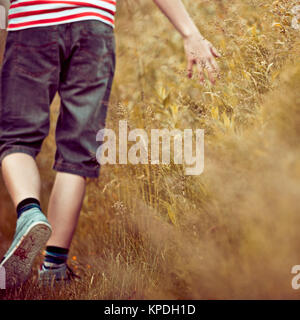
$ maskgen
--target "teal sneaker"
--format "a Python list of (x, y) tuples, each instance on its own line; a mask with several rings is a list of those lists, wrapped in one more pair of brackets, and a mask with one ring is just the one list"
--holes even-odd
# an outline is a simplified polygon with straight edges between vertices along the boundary
[(5, 268), (6, 278), (6, 288), (10, 288), (21, 285), (29, 277), (34, 260), (37, 255), (44, 246), (50, 237), (51, 233), (51, 227), (47, 219), (38, 207), (34, 206), (22, 214), (17, 221), (16, 230), (12, 244), (2, 260), (0, 266)]
[(53, 287), (57, 285), (67, 284), (71, 281), (76, 279), (80, 279), (80, 277), (76, 274), (74, 272), (65, 262), (62, 266), (54, 268), (47, 268), (44, 266), (42, 264), (38, 273), (38, 281), (40, 285), (45, 286), (53, 286)]

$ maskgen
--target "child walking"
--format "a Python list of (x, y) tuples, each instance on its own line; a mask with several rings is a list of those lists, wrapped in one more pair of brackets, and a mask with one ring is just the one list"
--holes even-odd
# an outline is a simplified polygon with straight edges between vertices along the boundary
[[(98, 178), (100, 168), (95, 156), (97, 148), (96, 135), (99, 130), (104, 128), (110, 94), (115, 68), (115, 49), (114, 22), (116, 7), (116, 0), (12, 0), (8, 14), (8, 32), (3, 63), (1, 71), (0, 96), (0, 159), (3, 179), (17, 211), (17, 222), (15, 235), (12, 243), (2, 260), (1, 265), (6, 269), (6, 287), (20, 286), (28, 277), (35, 257), (46, 244), (46, 252), (44, 261), (39, 272), (39, 281), (45, 283), (52, 279), (59, 281), (70, 280), (74, 275), (67, 264), (68, 252), (77, 223), (85, 192), (86, 178)], [(200, 81), (204, 80), (205, 68), (210, 80), (214, 83), (218, 68), (215, 58), (219, 56), (215, 48), (200, 33), (180, 0), (153, 0), (182, 36), (187, 59), (189, 78), (193, 73), (193, 66), (196, 65)], [(60, 111), (56, 128), (56, 151), (53, 169), (57, 171), (53, 188), (50, 197), (46, 218), (40, 206), (41, 181), (35, 159), (49, 130), (49, 107), (57, 91), (61, 99)]]

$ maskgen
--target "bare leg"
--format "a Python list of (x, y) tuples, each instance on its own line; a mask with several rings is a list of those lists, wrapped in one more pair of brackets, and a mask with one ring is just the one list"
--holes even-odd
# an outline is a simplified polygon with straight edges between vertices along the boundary
[[(80, 176), (67, 173), (58, 172), (56, 178), (50, 198), (48, 210), (48, 219), (52, 227), (52, 235), (47, 244), (65, 248), (69, 248), (78, 220), (85, 192), (85, 178)], [(24, 153), (14, 153), (5, 157), (2, 162), (2, 175), (7, 188), (15, 207), (23, 200), (27, 198), (35, 198), (40, 201), (40, 193), (41, 185), (39, 172), (35, 161), (31, 156)]]
[[(25, 281), (30, 274), (32, 265), (36, 256), (44, 246), (49, 238), (51, 233), (51, 228), (44, 214), (36, 207), (28, 207), (17, 220), (15, 233), (10, 246), (4, 256), (1, 265), (5, 268), (6, 276), (6, 283), (7, 287), (17, 287)], [(18, 152), (7, 155), (2, 162), (2, 169), (3, 177), (9, 193), (16, 207), (23, 200), (27, 198), (34, 198), (39, 200), (40, 192), (40, 178), (38, 169), (34, 158), (27, 154)]]
[(48, 209), (48, 219), (52, 227), (52, 234), (47, 244), (49, 246), (55, 246), (65, 248), (69, 248), (76, 228), (85, 192), (85, 184), (86, 186), (85, 178), (77, 175), (66, 173), (58, 172), (54, 184), (50, 198)]
[(24, 153), (13, 153), (8, 155), (3, 159), (2, 164), (2, 173), (5, 184), (11, 197), (15, 207), (23, 200), (27, 198), (35, 198), (40, 201), (40, 191), (41, 185), (39, 172), (35, 161), (33, 157)]

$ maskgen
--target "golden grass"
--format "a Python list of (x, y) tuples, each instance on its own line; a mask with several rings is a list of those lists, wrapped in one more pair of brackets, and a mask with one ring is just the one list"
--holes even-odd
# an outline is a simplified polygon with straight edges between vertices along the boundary
[[(71, 249), (71, 263), (83, 279), (65, 288), (42, 290), (36, 286), (36, 272), (24, 287), (1, 294), (2, 299), (251, 299), (297, 299), (300, 295), (291, 288), (291, 267), (300, 263), (299, 203), (300, 189), (300, 150), (299, 146), (300, 124), (300, 92), (299, 31), (290, 28), (291, 16), (288, 11), (299, 1), (242, 0), (196, 1), (186, 0), (189, 10), (204, 35), (211, 40), (222, 53), (220, 61), (222, 76), (215, 87), (208, 84), (201, 86), (196, 79), (190, 81), (184, 76), (185, 59), (180, 37), (150, 1), (128, 1), (119, 3), (116, 33), (117, 39), (117, 67), (107, 124), (109, 128), (116, 128), (120, 119), (127, 119), (130, 128), (204, 128), (206, 135), (205, 172), (199, 177), (184, 176), (183, 167), (175, 165), (139, 166), (126, 165), (104, 166), (99, 180), (89, 180), (88, 189), (79, 224)], [(43, 207), (46, 207), (54, 175), (51, 166), (54, 153), (53, 131), (59, 102), (58, 97), (52, 105), (52, 130), (38, 159), (43, 181)], [(0, 253), (4, 253), (14, 233), (15, 214), (2, 182), (0, 209)]]

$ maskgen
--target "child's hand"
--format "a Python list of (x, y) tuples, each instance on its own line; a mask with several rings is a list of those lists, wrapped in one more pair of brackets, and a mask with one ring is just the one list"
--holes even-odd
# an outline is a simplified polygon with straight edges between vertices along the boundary
[(184, 38), (184, 46), (188, 62), (188, 77), (191, 78), (193, 74), (193, 67), (196, 63), (200, 81), (203, 83), (204, 79), (204, 71), (206, 68), (211, 83), (215, 83), (216, 78), (219, 74), (219, 68), (215, 58), (220, 57), (220, 55), (218, 52), (210, 42), (202, 37), (200, 33), (197, 33)]

